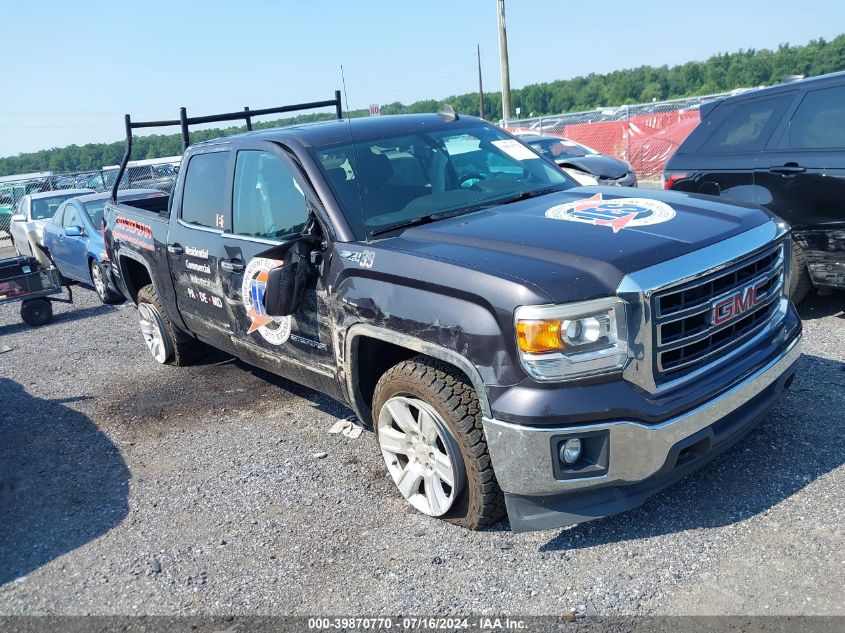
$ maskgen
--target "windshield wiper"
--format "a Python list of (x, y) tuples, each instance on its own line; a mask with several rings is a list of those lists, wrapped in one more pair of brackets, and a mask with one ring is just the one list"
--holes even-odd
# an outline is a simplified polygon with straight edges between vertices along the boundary
[(493, 201), (491, 205), (505, 205), (545, 195), (564, 190), (558, 185), (553, 187), (549, 187), (541, 189), (523, 192), (502, 200)]
[(413, 218), (384, 227), (375, 229), (371, 231), (371, 235), (374, 236), (400, 229), (417, 226), (494, 206), (509, 204), (563, 190), (557, 184), (556, 186), (530, 191), (520, 193), (504, 199), (491, 200), (475, 205), (452, 211), (424, 215)]
[(419, 216), (384, 227), (378, 228), (371, 231), (371, 235), (374, 236), (400, 229), (423, 225), (425, 224), (460, 215), (471, 209), (460, 209), (454, 211), (444, 212)]

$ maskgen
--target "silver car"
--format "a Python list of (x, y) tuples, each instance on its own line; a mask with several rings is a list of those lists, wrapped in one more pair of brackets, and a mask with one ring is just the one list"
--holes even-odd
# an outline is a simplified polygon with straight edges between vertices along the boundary
[(10, 218), (10, 233), (17, 252), (22, 255), (33, 255), (26, 235), (27, 225), (31, 223), (37, 237), (37, 241), (41, 243), (43, 239), (44, 224), (51, 220), (60, 205), (70, 198), (94, 192), (93, 189), (69, 189), (28, 194), (20, 199), (15, 210), (15, 214)]

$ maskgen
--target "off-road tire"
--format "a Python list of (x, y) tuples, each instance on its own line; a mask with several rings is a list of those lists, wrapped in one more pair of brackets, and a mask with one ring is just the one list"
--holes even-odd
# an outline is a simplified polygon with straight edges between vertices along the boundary
[[(482, 413), (476, 392), (463, 374), (451, 365), (426, 356), (420, 355), (395, 365), (380, 378), (375, 388), (373, 399), (373, 414), (376, 419), (382, 407), (391, 397), (402, 395), (419, 398), (435, 409), (445, 423), (460, 451), (465, 471), (464, 488), (447, 513), (440, 517), (454, 524), (471, 529), (478, 529), (497, 521), (505, 515), (504, 497), (495, 476), (482, 428)], [(379, 425), (374, 424), (377, 434)]]
[(791, 269), (789, 295), (794, 304), (798, 304), (803, 301), (813, 286), (813, 284), (807, 266), (805, 253), (801, 247), (793, 240), (791, 240)]
[(52, 304), (47, 298), (37, 298), (22, 301), (20, 312), (22, 320), (29, 325), (36, 327), (44, 325), (48, 323), (52, 320), (53, 314)]
[(153, 284), (149, 284), (139, 290), (137, 296), (137, 304), (148, 303), (154, 308), (160, 321), (160, 330), (165, 342), (167, 351), (164, 363), (176, 366), (187, 366), (202, 356), (205, 349), (204, 344), (189, 336), (173, 325), (166, 312), (159, 300)]

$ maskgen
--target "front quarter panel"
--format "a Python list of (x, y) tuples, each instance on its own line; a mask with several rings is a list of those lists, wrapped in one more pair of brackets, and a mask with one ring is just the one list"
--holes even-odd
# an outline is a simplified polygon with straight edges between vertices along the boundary
[[(352, 325), (362, 323), (385, 330), (453, 352), (471, 362), (485, 385), (513, 385), (525, 377), (517, 359), (512, 323), (514, 306), (523, 304), (540, 303), (548, 299), (536, 295), (515, 280), (416, 255), (366, 245), (337, 243), (332, 256), (332, 276), (335, 280), (336, 318), (342, 338)], [(344, 349), (344, 341), (339, 341), (338, 349)]]

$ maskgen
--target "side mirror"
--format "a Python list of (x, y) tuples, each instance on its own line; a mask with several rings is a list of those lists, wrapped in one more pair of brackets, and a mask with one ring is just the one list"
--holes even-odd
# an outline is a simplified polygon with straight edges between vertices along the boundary
[(306, 288), (310, 270), (310, 254), (311, 246), (307, 240), (301, 239), (295, 242), (286, 253), (282, 265), (269, 271), (264, 297), (264, 304), (267, 314), (274, 317), (291, 315), (295, 312), (304, 294)]
[(299, 262), (293, 261), (273, 269), (268, 272), (267, 286), (264, 295), (265, 309), (268, 315), (274, 317), (287, 316), (295, 312), (301, 298), (304, 288), (304, 284), (297, 284), (298, 273), (301, 267)]
[(79, 226), (69, 226), (65, 228), (65, 235), (69, 237), (78, 237), (83, 235), (83, 229)]
[(14, 214), (16, 215), (11, 216), (10, 221), (13, 222), (25, 222), (27, 218), (23, 215), (19, 214)]

